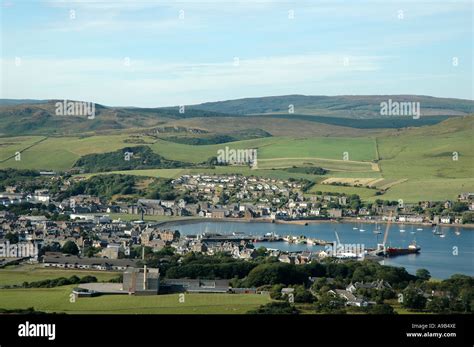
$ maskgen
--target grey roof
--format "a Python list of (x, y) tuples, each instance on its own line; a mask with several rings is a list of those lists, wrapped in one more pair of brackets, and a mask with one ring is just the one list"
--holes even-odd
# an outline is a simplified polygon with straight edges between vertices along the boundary
[(46, 255), (43, 259), (43, 263), (60, 264), (72, 264), (87, 265), (91, 266), (95, 265), (110, 266), (127, 266), (132, 267), (136, 266), (136, 260), (128, 259), (114, 259), (91, 257), (93, 258), (82, 258), (77, 256), (69, 255)]

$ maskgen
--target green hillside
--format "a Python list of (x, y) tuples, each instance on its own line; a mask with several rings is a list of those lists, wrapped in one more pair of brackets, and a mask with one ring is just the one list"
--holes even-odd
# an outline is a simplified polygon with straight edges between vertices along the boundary
[(344, 96), (319, 96), (297, 95), (286, 95), (282, 96), (276, 96), (252, 98), (247, 98), (215, 102), (211, 102), (190, 106), (194, 109), (235, 114), (268, 114), (277, 113), (288, 114), (289, 105), (294, 105), (294, 114), (309, 115), (316, 115), (330, 117), (357, 118), (380, 118), (380, 103), (391, 99), (395, 101), (400, 101), (419, 102), (424, 115), (465, 115), (473, 112), (474, 108), (474, 102), (469, 100), (442, 98), (436, 98), (427, 96), (411, 95)]

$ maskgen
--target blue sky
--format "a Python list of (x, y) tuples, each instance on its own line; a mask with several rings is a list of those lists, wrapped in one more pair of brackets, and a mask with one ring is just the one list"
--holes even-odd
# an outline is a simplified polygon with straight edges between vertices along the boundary
[(266, 0), (216, 1), (88, 0), (53, 0), (49, 1), (1, 0), (1, 98), (67, 99), (84, 100), (110, 105), (128, 105), (150, 107), (189, 104), (246, 97), (292, 94), (322, 95), (415, 94), (472, 99), (473, 23), (473, 1), (465, 1), (303, 1)]

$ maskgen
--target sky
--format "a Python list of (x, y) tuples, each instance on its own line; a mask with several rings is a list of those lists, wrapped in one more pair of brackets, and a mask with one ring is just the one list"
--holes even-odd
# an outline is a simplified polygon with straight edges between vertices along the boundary
[(85, 100), (112, 106), (152, 107), (191, 104), (248, 97), (295, 94), (318, 95), (369, 95), (412, 94), (473, 99), (473, 1), (415, 1), (367, 0), (355, 1), (217, 0), (185, 1), (119, 0), (0, 0), (1, 37), (0, 46), (1, 98)]

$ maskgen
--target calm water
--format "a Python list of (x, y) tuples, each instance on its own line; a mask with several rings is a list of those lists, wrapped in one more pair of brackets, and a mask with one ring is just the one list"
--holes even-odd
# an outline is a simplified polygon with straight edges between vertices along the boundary
[[(434, 278), (447, 278), (456, 273), (460, 273), (474, 276), (474, 247), (473, 240), (474, 230), (461, 228), (447, 227), (440, 227), (439, 230), (445, 233), (446, 237), (442, 238), (432, 233), (432, 228), (424, 226), (398, 225), (391, 224), (387, 244), (394, 247), (407, 247), (414, 239), (421, 248), (421, 254), (405, 255), (383, 260), (383, 265), (404, 266), (410, 273), (415, 273), (418, 268), (427, 268)], [(382, 241), (386, 225), (380, 224), (382, 234), (378, 235), (373, 233), (375, 225), (371, 224), (347, 223), (325, 223), (309, 224), (308, 226), (285, 224), (229, 222), (200, 222), (200, 223), (180, 225), (172, 228), (179, 230), (182, 235), (197, 234), (204, 232), (217, 232), (223, 234), (230, 234), (234, 232), (241, 232), (254, 235), (262, 235), (272, 232), (281, 236), (292, 235), (298, 235), (330, 241), (336, 240), (335, 229), (340, 237), (340, 243), (356, 243), (363, 244), (365, 248), (375, 248), (377, 243)], [(303, 244), (289, 244), (285, 242), (262, 242), (256, 244), (256, 247), (262, 246), (287, 251), (318, 250), (324, 248), (320, 246), (311, 246)], [(353, 230), (354, 226), (366, 231)], [(455, 247), (457, 247), (457, 255), (455, 255)], [(460, 232), (460, 235), (456, 235), (456, 231)], [(418, 232), (417, 228), (424, 229)], [(405, 232), (399, 232), (403, 228)]]

